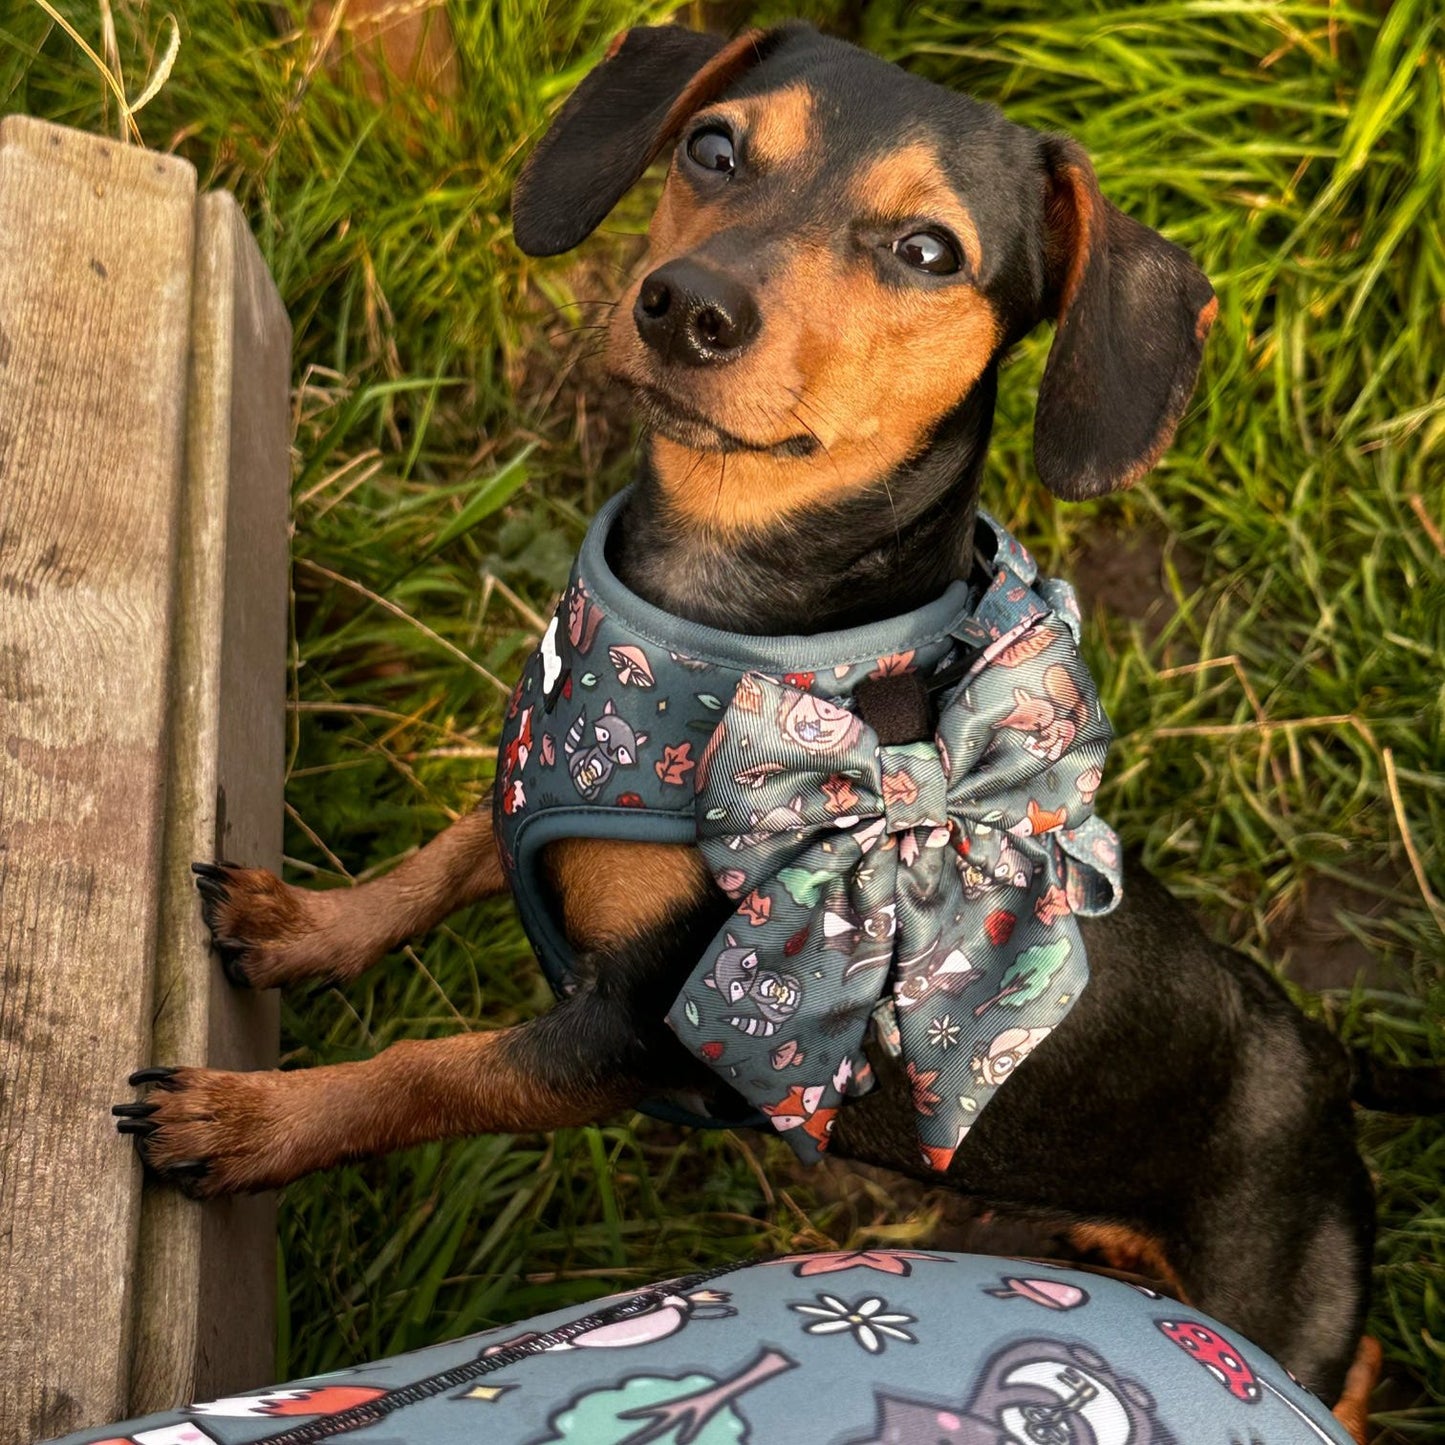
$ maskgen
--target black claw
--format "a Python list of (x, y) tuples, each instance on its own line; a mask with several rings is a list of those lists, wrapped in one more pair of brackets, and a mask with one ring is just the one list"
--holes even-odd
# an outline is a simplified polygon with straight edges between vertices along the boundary
[(118, 1104), (111, 1107), (111, 1115), (122, 1118), (140, 1119), (147, 1118), (158, 1110), (160, 1105), (150, 1102)]
[(132, 1087), (147, 1083), (162, 1083), (171, 1078), (178, 1072), (178, 1066), (153, 1066), (133, 1072), (128, 1078), (128, 1082)]
[(124, 1118), (117, 1122), (116, 1127), (118, 1132), (124, 1134), (139, 1135), (144, 1137), (154, 1133), (159, 1126), (153, 1120)]
[(168, 1175), (176, 1175), (199, 1179), (209, 1173), (211, 1163), (205, 1159), (190, 1159), (162, 1166), (162, 1172)]
[(238, 869), (241, 866), (226, 860), (218, 860), (214, 862), (194, 862), (190, 865), (192, 873), (198, 877), (203, 878), (224, 880), (228, 872)]

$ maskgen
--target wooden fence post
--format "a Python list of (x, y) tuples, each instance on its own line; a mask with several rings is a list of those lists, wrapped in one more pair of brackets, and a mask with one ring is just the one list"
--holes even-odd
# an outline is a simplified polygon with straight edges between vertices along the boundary
[(288, 325), (262, 261), (228, 196), (197, 197), (189, 164), (15, 115), (0, 121), (0, 1086), (0, 1440), (33, 1440), (202, 1394), (265, 1382), (273, 1352), (274, 1222), (267, 1200), (201, 1207), (149, 1187), (107, 1112), (130, 1070), (157, 1061), (256, 1066), (275, 1061), (276, 1003), (230, 991), (209, 956), (185, 865), (219, 851), (279, 864), (285, 667)]

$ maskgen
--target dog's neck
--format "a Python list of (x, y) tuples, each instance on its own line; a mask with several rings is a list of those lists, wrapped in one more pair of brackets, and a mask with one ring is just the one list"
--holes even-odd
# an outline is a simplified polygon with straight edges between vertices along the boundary
[(765, 532), (724, 535), (686, 521), (669, 502), (666, 486), (651, 464), (644, 440), (644, 461), (625, 515), (613, 535), (611, 563), (622, 583), (651, 603), (679, 617), (729, 631), (766, 635), (827, 632), (891, 618), (928, 603), (971, 570), (976, 501), (996, 400), (996, 369), (991, 366), (962, 404), (939, 424), (926, 452), (833, 505), (787, 516)]

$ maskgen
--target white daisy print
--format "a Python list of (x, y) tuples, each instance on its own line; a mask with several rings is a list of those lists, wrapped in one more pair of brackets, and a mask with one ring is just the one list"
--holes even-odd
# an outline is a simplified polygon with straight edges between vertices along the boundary
[(889, 1338), (911, 1343), (917, 1342), (915, 1337), (898, 1326), (916, 1322), (916, 1318), (905, 1313), (882, 1313), (887, 1307), (887, 1301), (877, 1297), (868, 1297), (849, 1304), (831, 1294), (821, 1293), (816, 1296), (817, 1305), (791, 1304), (790, 1309), (813, 1318), (804, 1328), (805, 1332), (816, 1336), (849, 1332), (869, 1354), (881, 1354)]
[(928, 1042), (941, 1051), (945, 1051), (960, 1041), (961, 1026), (953, 1022), (949, 1013), (932, 1019), (927, 1027)]

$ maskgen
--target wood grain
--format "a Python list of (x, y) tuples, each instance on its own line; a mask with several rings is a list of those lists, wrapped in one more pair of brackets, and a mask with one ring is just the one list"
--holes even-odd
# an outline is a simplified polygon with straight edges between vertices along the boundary
[[(195, 859), (232, 858), (280, 871), (283, 815), (288, 560), (290, 328), (283, 306), (237, 204), (229, 194), (215, 192), (198, 200), (186, 475), (177, 594), (168, 803), (161, 869), (153, 1059), (239, 1069), (275, 1066), (279, 1031), (278, 998), (231, 988), (210, 954), (188, 865)], [(275, 1197), (218, 1200), (199, 1207), (166, 1187), (148, 1181), (143, 1198), (129, 1414), (139, 1415), (268, 1383), (275, 1373)]]
[(6, 1439), (42, 1439), (125, 1410), (140, 1168), (107, 1112), (127, 1071), (146, 1062), (164, 785), (177, 506), (182, 475), (194, 212), (195, 173), (184, 163), (13, 115), (0, 123), (0, 829), (0, 1217), (0, 1421)]
[(129, 1096), (125, 1075), (154, 1061), (250, 1068), (276, 1062), (277, 1000), (231, 989), (210, 955), (188, 864), (222, 855), (280, 868), (286, 674), (289, 324), (256, 245), (229, 195), (195, 196), (194, 172), (183, 162), (17, 116), (0, 121), (0, 1442), (29, 1441), (268, 1382), (274, 1367), (275, 1213), (269, 1197), (198, 1205), (142, 1179), (131, 1143), (114, 1133), (108, 1105)]

